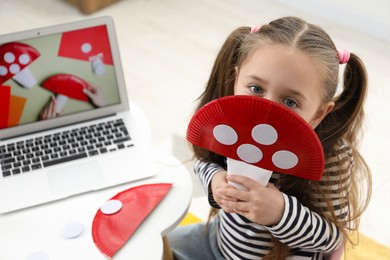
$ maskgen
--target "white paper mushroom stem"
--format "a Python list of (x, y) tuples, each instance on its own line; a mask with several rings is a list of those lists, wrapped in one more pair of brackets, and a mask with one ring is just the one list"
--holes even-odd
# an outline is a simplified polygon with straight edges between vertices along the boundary
[[(245, 162), (236, 160), (229, 158), (227, 158), (227, 170), (228, 174), (231, 174), (245, 176), (250, 178), (256, 181), (261, 184), (261, 185), (266, 186), (272, 174), (272, 171), (268, 170), (249, 164)], [(231, 185), (241, 190), (245, 190), (247, 189), (243, 186), (237, 183), (231, 182), (229, 182)]]
[(92, 70), (95, 75), (102, 76), (105, 72), (106, 70), (105, 65), (103, 61), (103, 55), (102, 53), (98, 54), (99, 55), (89, 57), (90, 63), (91, 61)]
[(56, 108), (56, 113), (60, 113), (62, 112), (65, 105), (68, 99), (68, 97), (64, 95), (60, 94), (57, 94), (56, 99), (56, 105), (55, 110)]
[(35, 86), (37, 82), (34, 76), (28, 67), (25, 67), (24, 69), (20, 71), (16, 74), (13, 77), (14, 80), (24, 87), (30, 89), (34, 86)]

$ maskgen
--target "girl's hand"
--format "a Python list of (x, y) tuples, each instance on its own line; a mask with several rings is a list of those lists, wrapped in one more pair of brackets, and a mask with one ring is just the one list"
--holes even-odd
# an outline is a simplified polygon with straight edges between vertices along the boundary
[(235, 189), (234, 187), (229, 184), (228, 183), (226, 177), (228, 172), (224, 171), (219, 171), (214, 175), (212, 180), (211, 183), (211, 192), (213, 193), (213, 197), (216, 203), (226, 212), (230, 213), (234, 213), (234, 208), (231, 208), (222, 204), (221, 205), (221, 201), (226, 201), (237, 202), (237, 199), (221, 194), (221, 190), (226, 190)]
[(248, 177), (236, 175), (228, 175), (228, 180), (242, 185), (247, 188), (247, 191), (231, 188), (221, 188), (219, 192), (221, 200), (219, 204), (224, 208), (232, 209), (235, 212), (258, 224), (269, 225), (273, 225), (277, 224), (281, 221), (284, 211), (284, 199), (281, 192), (273, 185), (269, 184), (265, 187)]

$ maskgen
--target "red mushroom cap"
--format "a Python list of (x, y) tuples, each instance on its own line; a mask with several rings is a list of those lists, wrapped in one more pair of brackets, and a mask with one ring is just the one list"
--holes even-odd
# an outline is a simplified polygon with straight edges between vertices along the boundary
[(15, 42), (10, 42), (0, 46), (0, 85), (4, 82), (13, 77), (29, 65), (40, 56), (40, 52), (31, 46), (23, 43)]
[(153, 184), (149, 184), (133, 187), (118, 194), (111, 198), (111, 200), (118, 200), (122, 202), (122, 208), (117, 212), (111, 215), (104, 214), (99, 208), (94, 218), (92, 226), (92, 236), (95, 244), (106, 257), (112, 258), (117, 251), (122, 247), (133, 234), (139, 226), (144, 220), (162, 200), (172, 187), (172, 183), (157, 183)]
[(309, 124), (297, 114), (284, 106), (262, 98), (251, 96), (229, 96), (214, 100), (199, 109), (192, 118), (189, 124), (187, 132), (187, 140), (193, 144), (229, 158), (241, 161), (272, 171), (313, 180), (320, 180), (324, 169), (324, 157), (322, 145), (316, 134)]
[(81, 91), (85, 88), (90, 90), (90, 85), (84, 80), (74, 75), (68, 74), (57, 74), (46, 79), (41, 85), (45, 88), (57, 94), (61, 94), (70, 98), (76, 99), (82, 101), (89, 101), (89, 97)]

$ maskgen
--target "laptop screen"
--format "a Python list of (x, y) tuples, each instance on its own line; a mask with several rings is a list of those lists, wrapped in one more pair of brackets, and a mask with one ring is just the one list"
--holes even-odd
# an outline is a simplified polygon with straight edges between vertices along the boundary
[[(89, 115), (76, 117), (83, 112), (90, 112), (121, 104), (121, 91), (120, 87), (122, 76), (115, 36), (107, 22), (112, 20), (103, 19), (100, 23), (96, 21), (86, 25), (82, 22), (59, 27), (58, 32), (55, 26), (41, 32), (37, 28), (36, 35), (29, 32), (30, 38), (16, 37), (16, 40), (3, 42), (0, 36), (0, 129), (16, 128), (46, 121), (46, 125), (61, 125), (61, 119), (74, 117), (75, 121), (89, 119)], [(91, 113), (97, 116), (102, 113)]]

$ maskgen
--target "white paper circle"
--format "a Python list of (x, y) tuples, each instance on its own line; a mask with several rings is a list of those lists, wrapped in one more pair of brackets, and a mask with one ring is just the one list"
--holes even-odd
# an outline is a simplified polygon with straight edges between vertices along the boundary
[(214, 127), (213, 132), (213, 134), (217, 141), (225, 145), (231, 145), (237, 142), (238, 138), (238, 136), (235, 130), (231, 127), (227, 125), (222, 124)]
[(256, 163), (258, 162), (262, 159), (263, 155), (262, 151), (257, 147), (255, 145), (249, 144), (241, 144), (237, 149), (237, 154), (239, 157), (239, 158), (248, 163)]
[(29, 63), (30, 61), (30, 56), (26, 54), (23, 54), (19, 56), (19, 60), (18, 58), (20, 64), (25, 65)]
[(20, 66), (17, 64), (14, 64), (10, 65), (9, 69), (12, 74), (17, 74), (20, 70)]
[(50, 259), (48, 255), (46, 253), (39, 251), (35, 252), (34, 252), (27, 257), (26, 260), (48, 260)]
[(12, 52), (8, 52), (4, 54), (4, 60), (8, 63), (10, 64), (14, 62), (15, 60), (15, 56)]
[(0, 76), (5, 76), (8, 72), (7, 68), (4, 66), (0, 66)]
[(270, 145), (274, 144), (277, 140), (278, 136), (278, 134), (274, 127), (268, 124), (259, 124), (252, 129), (252, 138), (258, 143), (264, 145)]
[(64, 238), (71, 239), (79, 237), (84, 231), (84, 227), (85, 228), (83, 224), (78, 222), (71, 222), (62, 227), (61, 234)]
[(85, 53), (89, 53), (92, 49), (92, 45), (90, 43), (86, 42), (87, 43), (83, 43), (81, 47), (82, 52)]
[(272, 156), (272, 160), (274, 164), (274, 165), (281, 169), (290, 169), (294, 167), (298, 164), (298, 157), (293, 153), (289, 151), (283, 150), (277, 152)]
[(121, 201), (117, 200), (109, 200), (102, 205), (100, 209), (104, 214), (114, 214), (118, 212), (122, 207), (123, 205)]

